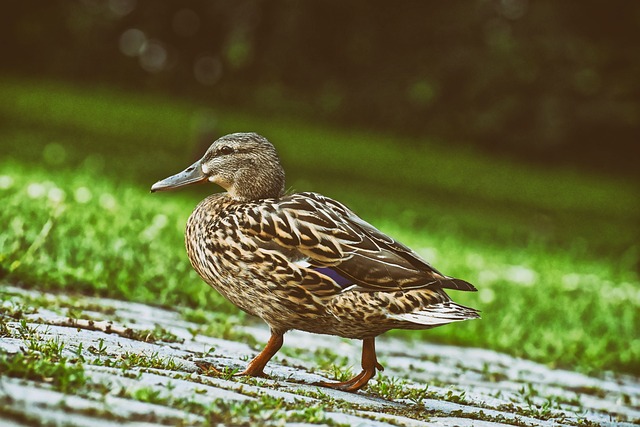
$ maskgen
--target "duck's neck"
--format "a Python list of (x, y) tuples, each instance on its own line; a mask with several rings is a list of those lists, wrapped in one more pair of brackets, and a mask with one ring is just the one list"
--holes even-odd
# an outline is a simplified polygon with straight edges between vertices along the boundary
[(230, 196), (234, 199), (240, 201), (248, 201), (269, 198), (278, 198), (283, 196), (285, 192), (285, 172), (278, 163), (277, 167), (261, 168), (257, 165), (251, 168), (243, 168), (237, 172), (234, 183), (227, 190)]

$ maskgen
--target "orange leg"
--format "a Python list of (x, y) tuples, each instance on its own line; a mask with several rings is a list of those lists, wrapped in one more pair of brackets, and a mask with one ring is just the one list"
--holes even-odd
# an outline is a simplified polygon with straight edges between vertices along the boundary
[(374, 377), (376, 373), (376, 369), (382, 371), (385, 369), (378, 363), (375, 351), (375, 338), (367, 338), (363, 340), (362, 361), (362, 372), (348, 381), (332, 383), (326, 382), (322, 382), (316, 383), (319, 385), (344, 391), (351, 392), (355, 392), (364, 387), (372, 377)]
[(278, 351), (282, 347), (284, 340), (282, 334), (277, 334), (272, 329), (270, 338), (264, 349), (252, 360), (244, 371), (235, 375), (242, 376), (253, 376), (264, 377), (265, 375), (263, 371), (264, 368), (269, 361)]

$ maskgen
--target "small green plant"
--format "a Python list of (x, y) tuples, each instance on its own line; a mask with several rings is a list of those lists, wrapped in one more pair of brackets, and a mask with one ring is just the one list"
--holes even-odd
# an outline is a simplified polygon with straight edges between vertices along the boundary
[(508, 379), (507, 375), (501, 372), (491, 370), (491, 366), (489, 363), (485, 362), (483, 365), (481, 373), (486, 380), (490, 382), (500, 382)]
[[(353, 369), (349, 365), (349, 359), (345, 356), (340, 356), (329, 348), (322, 347), (315, 350), (313, 354), (313, 360), (316, 364), (317, 368), (323, 371), (328, 371), (333, 378), (338, 381), (346, 381), (353, 377)], [(299, 351), (298, 355), (302, 355), (304, 353)]]
[(424, 385), (426, 386), (420, 388), (418, 387), (409, 387), (405, 388), (405, 393), (403, 397), (405, 399), (407, 399), (416, 405), (422, 403), (422, 401), (428, 398), (434, 398), (434, 393), (428, 390), (428, 385)]
[(6, 300), (0, 306), (0, 316), (5, 316), (11, 318), (15, 320), (21, 320), (26, 315), (33, 314), (37, 312), (37, 308), (33, 306), (27, 305), (23, 303), (18, 301)]
[(231, 380), (240, 372), (239, 368), (233, 368), (226, 366), (220, 369), (219, 370), (219, 374), (220, 372), (222, 378), (226, 380)]
[(88, 351), (93, 354), (98, 356), (99, 357), (108, 355), (107, 350), (108, 350), (104, 340), (105, 339), (99, 338), (97, 346), (92, 346), (88, 347)]
[(163, 395), (162, 391), (159, 389), (151, 387), (142, 387), (135, 390), (128, 395), (136, 400), (149, 403), (165, 405), (168, 403), (169, 399)]
[(85, 363), (86, 361), (85, 356), (84, 358), (83, 352), (84, 346), (82, 342), (80, 342), (77, 347), (75, 351), (76, 358), (75, 361), (77, 363)]
[(38, 334), (35, 334), (29, 338), (28, 343), (28, 349), (33, 352), (41, 353), (46, 357), (50, 359), (61, 359), (65, 345), (66, 344), (59, 339), (51, 339), (44, 341), (41, 338)]
[(296, 422), (314, 424), (320, 424), (332, 426), (340, 426), (326, 416), (324, 405), (320, 404), (306, 405), (301, 406), (299, 403), (288, 403), (282, 398), (271, 396), (267, 394), (263, 394), (256, 399), (245, 402), (235, 402), (227, 403), (221, 401), (217, 402), (217, 415), (225, 414), (227, 422), (237, 422), (241, 420), (249, 425), (253, 425), (257, 423), (261, 425), (267, 424), (294, 423)]
[[(577, 421), (577, 426), (582, 427), (599, 427), (602, 425), (601, 424), (597, 422), (591, 421), (585, 418), (579, 418)], [(634, 423), (634, 424), (638, 424), (639, 419), (638, 421), (637, 419)]]
[(28, 346), (20, 353), (11, 355), (0, 353), (0, 372), (8, 376), (49, 383), (56, 389), (65, 393), (72, 392), (85, 385), (87, 380), (83, 366), (78, 360), (74, 361), (63, 355), (64, 344), (57, 340), (43, 340), (38, 336), (34, 336), (28, 342)]
[[(539, 419), (546, 420), (553, 418), (562, 419), (565, 417), (563, 413), (553, 411), (561, 409), (561, 401), (566, 400), (553, 395), (545, 396), (547, 397), (541, 396), (540, 392), (534, 388), (532, 384), (526, 384), (519, 389), (518, 393), (522, 401), (526, 404), (526, 408), (521, 408), (520, 412)], [(568, 403), (580, 405), (579, 399), (572, 399), (568, 401)]]
[(193, 340), (195, 340), (198, 335), (200, 331), (199, 328), (192, 328), (190, 327), (186, 329), (190, 333), (192, 341)]
[(71, 319), (76, 319), (87, 318), (87, 316), (83, 311), (83, 310), (77, 307), (68, 307), (67, 310), (67, 316)]
[(28, 340), (35, 336), (37, 336), (37, 326), (30, 326), (25, 319), (21, 319), (19, 325), (17, 332), (19, 337), (24, 340)]
[(465, 399), (466, 392), (462, 391), (456, 394), (453, 390), (448, 390), (446, 394), (443, 397), (443, 399), (450, 402), (462, 404), (466, 404), (467, 403)]
[(0, 317), (0, 337), (10, 337), (11, 335), (11, 331), (4, 317)]
[(203, 352), (201, 357), (205, 358), (208, 357), (212, 356), (215, 353), (216, 349), (215, 347), (210, 347)]
[(330, 365), (330, 371), (332, 376), (336, 381), (341, 382), (347, 381), (353, 377), (353, 372), (351, 367), (344, 367), (337, 365)]
[(156, 324), (154, 330), (132, 330), (131, 334), (131, 338), (139, 341), (148, 342), (155, 342), (159, 341), (168, 342), (184, 342), (184, 339), (179, 338), (168, 330)]
[(287, 423), (293, 423), (297, 422), (310, 424), (314, 424), (335, 425), (330, 418), (327, 418), (324, 406), (320, 404), (314, 404), (316, 405), (304, 406), (301, 408), (291, 410), (286, 413), (286, 419)]
[(175, 362), (173, 358), (162, 358), (156, 353), (149, 355), (143, 353), (125, 352), (118, 355), (114, 365), (120, 368), (124, 372), (126, 372), (133, 368), (149, 368), (173, 371), (179, 370), (179, 365)]
[(379, 374), (374, 381), (369, 383), (366, 390), (371, 393), (375, 394), (385, 399), (394, 400), (404, 399), (409, 401), (414, 404), (420, 404), (425, 398), (437, 398), (434, 393), (430, 392), (427, 384), (423, 387), (416, 387), (408, 383), (406, 380), (381, 374)]
[(394, 377), (387, 376), (379, 374), (376, 379), (375, 383), (370, 383), (368, 390), (378, 395), (383, 398), (391, 400), (400, 398), (407, 384), (405, 380)]

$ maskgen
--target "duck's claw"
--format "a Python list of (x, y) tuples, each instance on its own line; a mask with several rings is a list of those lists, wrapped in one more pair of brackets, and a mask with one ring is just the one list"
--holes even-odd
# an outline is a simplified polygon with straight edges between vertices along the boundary
[(349, 392), (355, 392), (366, 386), (369, 380), (375, 376), (377, 370), (382, 371), (385, 369), (377, 360), (375, 352), (375, 343), (374, 338), (363, 339), (362, 364), (363, 371), (348, 381), (342, 382), (318, 382), (313, 384), (321, 386)]

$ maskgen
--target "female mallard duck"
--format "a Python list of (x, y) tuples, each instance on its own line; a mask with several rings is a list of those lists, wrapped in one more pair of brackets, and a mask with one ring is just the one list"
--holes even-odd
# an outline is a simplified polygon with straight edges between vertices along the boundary
[(283, 345), (283, 334), (292, 329), (363, 340), (362, 372), (348, 381), (321, 385), (347, 391), (356, 391), (365, 386), (378, 370), (383, 370), (376, 357), (374, 339), (390, 329), (423, 329), (479, 317), (477, 310), (454, 303), (443, 289), (475, 291), (475, 287), (467, 282), (441, 274), (412, 250), (376, 229), (339, 202), (315, 193), (285, 194), (285, 175), (274, 147), (266, 138), (254, 133), (234, 133), (216, 140), (202, 158), (182, 172), (153, 184), (152, 192), (172, 189), (208, 180), (223, 187), (227, 192), (210, 195), (196, 207), (187, 222), (185, 240), (190, 263), (205, 281), (242, 310), (263, 319), (271, 328), (271, 338), (264, 349), (240, 375), (262, 376), (265, 365)]

